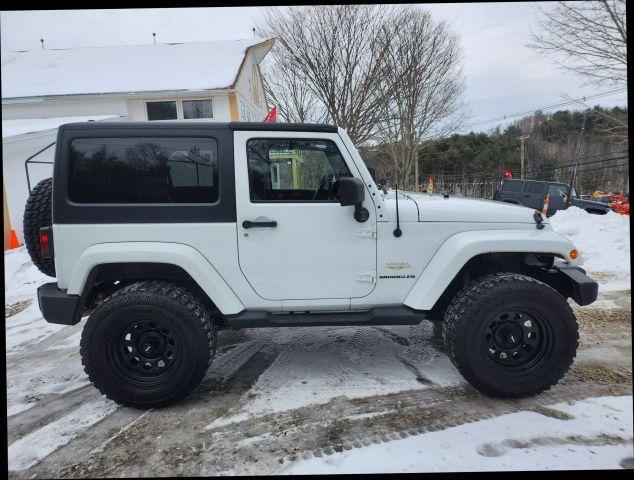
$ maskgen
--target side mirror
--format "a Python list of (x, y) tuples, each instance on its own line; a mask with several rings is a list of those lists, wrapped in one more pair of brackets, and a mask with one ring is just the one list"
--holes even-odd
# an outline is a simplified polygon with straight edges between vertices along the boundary
[(365, 186), (363, 181), (358, 178), (353, 178), (345, 177), (339, 179), (339, 198), (341, 206), (355, 206), (354, 218), (359, 222), (364, 222), (368, 220), (369, 216), (368, 210), (363, 207), (362, 204), (365, 198)]
[(347, 206), (361, 204), (365, 198), (365, 187), (363, 181), (358, 178), (345, 177), (339, 179), (339, 198), (341, 206)]

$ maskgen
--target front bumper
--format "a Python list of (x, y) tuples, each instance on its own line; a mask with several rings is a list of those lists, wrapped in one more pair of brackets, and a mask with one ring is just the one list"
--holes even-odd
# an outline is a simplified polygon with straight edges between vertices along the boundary
[(585, 270), (570, 264), (560, 262), (556, 262), (551, 269), (541, 269), (536, 274), (537, 279), (549, 285), (567, 298), (572, 298), (578, 305), (583, 306), (591, 304), (597, 299), (598, 293), (598, 284), (586, 274)]
[(592, 303), (597, 299), (598, 293), (598, 284), (587, 275), (584, 269), (570, 265), (564, 264), (559, 265), (554, 265), (553, 269), (559, 272), (560, 279), (565, 283), (570, 294), (569, 296), (580, 306), (588, 305)]
[(64, 291), (59, 289), (56, 282), (44, 284), (37, 289), (38, 304), (44, 318), (47, 322), (52, 323), (66, 325), (75, 325), (80, 321), (81, 297), (76, 295), (69, 295)]

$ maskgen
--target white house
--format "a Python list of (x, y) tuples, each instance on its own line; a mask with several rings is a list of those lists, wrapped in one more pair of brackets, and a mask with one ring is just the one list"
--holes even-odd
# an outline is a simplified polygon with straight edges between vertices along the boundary
[[(93, 120), (142, 121), (178, 120), (187, 121), (262, 121), (267, 114), (268, 106), (259, 65), (276, 40), (255, 38), (246, 40), (199, 42), (23, 51), (2, 54), (2, 112), (4, 212), (9, 211), (10, 225), (22, 243), (22, 215), (28, 192), (24, 162), (29, 157), (55, 141), (58, 126), (65, 123)], [(30, 164), (29, 174), (31, 185), (51, 175), (51, 164)], [(54, 150), (51, 146), (32, 160), (52, 162)], [(5, 221), (5, 246), (7, 234)]]

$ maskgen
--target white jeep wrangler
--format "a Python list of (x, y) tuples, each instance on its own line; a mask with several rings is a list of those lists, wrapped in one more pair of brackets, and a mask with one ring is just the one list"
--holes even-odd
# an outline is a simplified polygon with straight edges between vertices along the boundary
[(533, 209), (495, 202), (405, 193), (386, 193), (378, 187), (344, 130), (328, 125), (245, 123), (151, 123), (78, 123), (59, 127), (53, 178), (42, 181), (34, 189), (25, 209), (24, 230), (29, 252), (37, 267), (58, 280), (38, 288), (39, 307), (48, 322), (73, 325), (89, 314), (81, 339), (81, 354), (86, 373), (101, 392), (121, 404), (142, 408), (164, 406), (182, 399), (198, 386), (214, 356), (218, 329), (326, 325), (416, 325), (424, 319), (442, 322), (447, 355), (470, 383), (487, 394), (506, 398), (537, 394), (559, 381), (574, 360), (578, 343), (578, 327), (568, 297), (583, 306), (596, 300), (598, 287), (575, 263), (576, 249)]

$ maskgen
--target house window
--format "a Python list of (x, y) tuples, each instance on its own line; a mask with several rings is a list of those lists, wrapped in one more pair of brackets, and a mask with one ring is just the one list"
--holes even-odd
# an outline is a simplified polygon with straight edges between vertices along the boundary
[(213, 105), (211, 99), (204, 100), (182, 100), (183, 116), (184, 119), (190, 119), (213, 118)]
[(148, 120), (175, 120), (178, 118), (176, 101), (154, 101), (146, 103), (147, 113)]

